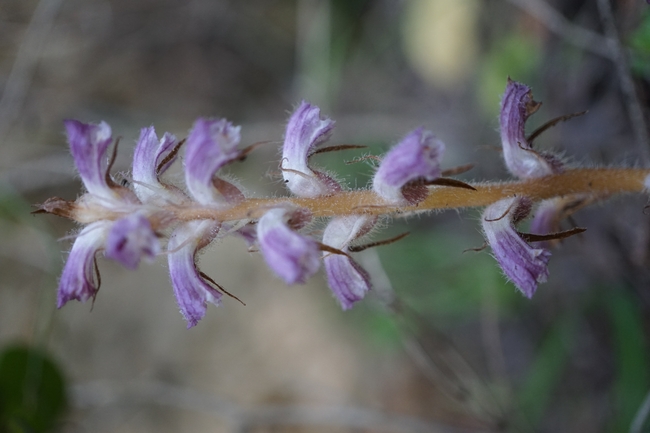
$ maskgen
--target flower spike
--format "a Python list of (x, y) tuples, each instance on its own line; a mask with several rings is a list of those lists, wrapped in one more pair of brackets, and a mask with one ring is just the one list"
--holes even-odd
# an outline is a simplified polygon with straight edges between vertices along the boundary
[(538, 284), (546, 281), (548, 276), (547, 264), (551, 254), (546, 248), (534, 248), (527, 243), (516, 230), (515, 225), (529, 214), (532, 204), (530, 200), (522, 197), (515, 197), (496, 202), (485, 209), (482, 219), (482, 224), (485, 235), (497, 261), (501, 267), (505, 275), (527, 298), (531, 298), (535, 292)]

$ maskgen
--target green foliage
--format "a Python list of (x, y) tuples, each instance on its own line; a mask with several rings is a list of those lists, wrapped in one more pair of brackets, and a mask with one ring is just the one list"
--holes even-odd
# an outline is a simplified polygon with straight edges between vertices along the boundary
[(552, 399), (553, 395), (561, 380), (568, 358), (567, 346), (575, 337), (575, 321), (566, 318), (562, 320), (558, 320), (545, 337), (528, 372), (524, 382), (518, 392), (516, 399), (521, 408), (522, 415), (526, 418), (528, 424), (539, 425)]
[(634, 73), (650, 80), (650, 12), (645, 12), (636, 30), (631, 35), (629, 41), (629, 46), (631, 50), (631, 66)]
[(53, 429), (66, 409), (67, 403), (64, 378), (59, 368), (47, 355), (37, 350), (22, 346), (9, 346), (0, 355), (0, 431), (5, 431), (13, 433), (32, 432), (45, 432)]
[(610, 291), (606, 296), (602, 296), (601, 299), (606, 299), (605, 307), (608, 311), (612, 329), (612, 340), (616, 375), (612, 390), (616, 406), (615, 431), (627, 431), (633, 418), (650, 386), (650, 357), (645, 339), (642, 312), (635, 300), (628, 292), (621, 290)]
[(457, 234), (435, 230), (414, 233), (382, 252), (383, 258), (382, 262), (387, 272), (400, 284), (395, 284), (395, 289), (405, 302), (426, 316), (444, 320), (460, 321), (474, 318), (479, 312), (485, 296), (493, 296), (500, 310), (508, 310), (519, 299), (523, 298), (514, 287), (506, 282), (494, 260), (487, 252), (468, 252), (463, 255), (463, 249), (472, 247), (475, 240), (460, 240)]
[(539, 41), (528, 35), (518, 32), (513, 32), (494, 43), (490, 50), (485, 56), (478, 79), (478, 89), (479, 101), (484, 111), (491, 117), (496, 117), (499, 112), (499, 100), (494, 96), (503, 94), (505, 83), (508, 76), (517, 81), (530, 82), (540, 65), (542, 56), (538, 47)]

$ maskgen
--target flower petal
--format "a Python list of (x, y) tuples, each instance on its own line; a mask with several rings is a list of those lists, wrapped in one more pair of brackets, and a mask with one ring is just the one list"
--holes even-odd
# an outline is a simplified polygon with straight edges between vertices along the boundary
[(222, 294), (207, 283), (198, 271), (195, 259), (196, 254), (200, 247), (210, 242), (218, 229), (218, 223), (211, 221), (191, 221), (176, 228), (169, 239), (168, 248), (168, 263), (173, 289), (181, 312), (188, 324), (188, 328), (194, 327), (204, 315), (207, 309), (207, 301), (219, 306)]
[(165, 133), (159, 141), (153, 126), (142, 129), (134, 153), (132, 174), (134, 182), (133, 188), (139, 199), (144, 202), (159, 194), (165, 195), (169, 195), (169, 189), (160, 183), (158, 176), (165, 172), (175, 160), (176, 156), (170, 158), (158, 171), (158, 167), (171, 153), (179, 142), (173, 134)]
[(200, 203), (206, 205), (221, 203), (225, 202), (224, 197), (214, 185), (214, 178), (217, 171), (240, 156), (240, 152), (236, 148), (240, 140), (240, 127), (236, 127), (226, 120), (197, 119), (186, 141), (185, 168), (185, 178), (187, 187), (193, 197)]
[(106, 240), (106, 245), (105, 256), (118, 262), (129, 269), (136, 269), (142, 257), (151, 262), (154, 260), (160, 249), (159, 243), (148, 219), (143, 214), (133, 214), (118, 220), (113, 223)]
[(420, 179), (429, 181), (440, 177), (441, 173), (440, 164), (445, 148), (444, 144), (429, 131), (419, 128), (406, 136), (395, 146), (383, 158), (373, 179), (373, 190), (388, 202), (395, 204), (412, 204), (404, 193), (403, 188), (409, 183)]
[(505, 275), (526, 297), (531, 298), (535, 292), (538, 284), (546, 281), (548, 276), (548, 269), (547, 264), (551, 254), (546, 248), (534, 248), (524, 241), (514, 227), (514, 222), (518, 221), (527, 215), (531, 205), (526, 198), (516, 197), (499, 201), (487, 207), (484, 212), (482, 220), (482, 225), (488, 242), (498, 263), (501, 267)]
[(303, 101), (289, 119), (286, 130), (282, 158), (283, 178), (288, 189), (294, 194), (301, 197), (316, 197), (320, 195), (326, 195), (341, 188), (338, 183), (326, 174), (313, 171), (308, 165), (308, 156), (314, 151), (316, 147), (328, 140), (334, 128), (334, 121), (328, 118), (322, 118), (318, 107)]
[(116, 194), (111, 189), (106, 181), (107, 167), (106, 151), (112, 140), (110, 126), (104, 122), (97, 124), (88, 124), (73, 120), (66, 120), (64, 122), (72, 155), (77, 169), (88, 192), (96, 196), (112, 200), (116, 198)]
[(84, 302), (94, 296), (99, 288), (99, 281), (96, 281), (95, 274), (95, 256), (97, 251), (102, 248), (106, 235), (109, 230), (111, 225), (111, 221), (101, 221), (90, 224), (83, 229), (76, 238), (63, 270), (58, 289), (57, 302), (57, 308), (61, 308), (64, 304), (73, 299)]
[(356, 262), (348, 256), (336, 254), (329, 254), (324, 259), (324, 264), (328, 281), (328, 285), (339, 302), (343, 310), (347, 310), (353, 307), (354, 303), (364, 298), (365, 295), (371, 288), (370, 278), (367, 272)]
[(533, 100), (531, 89), (526, 85), (508, 79), (506, 90), (501, 101), (500, 126), (504, 160), (509, 171), (519, 178), (524, 179), (547, 176), (561, 170), (561, 163), (555, 158), (549, 155), (545, 156), (533, 150), (525, 135), (525, 123), (528, 117), (538, 110), (541, 104)]
[[(351, 308), (353, 304), (364, 297), (366, 292), (371, 289), (370, 277), (366, 271), (348, 255), (325, 252), (323, 259), (329, 286), (344, 310)], [(352, 215), (348, 216), (333, 218), (326, 228), (323, 234), (323, 244), (339, 250), (347, 254), (350, 243), (371, 231), (376, 222), (376, 218), (362, 215)]]
[(320, 266), (320, 252), (318, 244), (312, 239), (296, 232), (289, 227), (287, 222), (296, 211), (288, 209), (277, 208), (267, 211), (259, 221), (257, 230), (260, 249), (269, 267), (288, 284), (304, 283), (317, 272)]

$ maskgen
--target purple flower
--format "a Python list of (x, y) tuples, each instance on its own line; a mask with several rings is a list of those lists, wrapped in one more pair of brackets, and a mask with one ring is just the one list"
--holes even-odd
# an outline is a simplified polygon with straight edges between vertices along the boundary
[(240, 127), (236, 127), (224, 119), (217, 120), (211, 119), (199, 119), (195, 123), (187, 138), (185, 160), (185, 179), (187, 188), (194, 199), (202, 205), (213, 205), (226, 204), (242, 197), (241, 192), (233, 185), (221, 179), (216, 177), (217, 170), (240, 157), (242, 153), (236, 148), (240, 140)]
[(547, 264), (551, 254), (547, 249), (531, 247), (516, 230), (515, 225), (529, 214), (531, 206), (530, 200), (522, 197), (515, 197), (496, 202), (485, 209), (482, 219), (482, 224), (485, 235), (496, 259), (506, 276), (526, 297), (531, 298), (535, 292), (538, 284), (546, 281), (548, 276)]
[(154, 260), (160, 249), (159, 243), (154, 233), (149, 220), (143, 214), (132, 214), (116, 221), (112, 224), (106, 240), (105, 249), (105, 256), (118, 262), (127, 268), (132, 270), (136, 269), (142, 257), (151, 262)]
[(371, 288), (370, 276), (360, 265), (349, 256), (349, 244), (367, 233), (374, 227), (377, 218), (360, 215), (351, 215), (332, 219), (326, 228), (323, 235), (323, 244), (338, 250), (343, 254), (324, 252), (324, 262), (328, 283), (335, 296), (344, 310), (350, 309), (358, 301), (362, 299)]
[(99, 283), (95, 261), (96, 254), (103, 244), (111, 225), (110, 221), (99, 221), (88, 225), (80, 232), (76, 238), (65, 265), (59, 283), (57, 298), (57, 308), (61, 308), (64, 304), (73, 299), (84, 302), (94, 296), (99, 288)]
[(529, 116), (536, 112), (541, 104), (533, 100), (531, 89), (525, 85), (509, 79), (501, 102), (500, 123), (500, 128), (503, 150), (503, 154), (507, 168), (512, 174), (521, 179), (535, 178), (549, 175), (562, 171), (562, 163), (552, 155), (539, 153), (532, 148), (525, 135), (525, 123)]
[(106, 174), (108, 161), (106, 157), (106, 152), (112, 141), (111, 128), (107, 123), (103, 122), (99, 124), (87, 124), (74, 120), (66, 120), (64, 122), (72, 155), (77, 169), (88, 192), (96, 196), (112, 200), (115, 196), (108, 184)]
[(328, 118), (321, 118), (319, 108), (303, 101), (292, 115), (287, 125), (283, 149), (281, 166), (284, 180), (288, 189), (294, 194), (301, 197), (316, 197), (322, 195), (328, 195), (341, 190), (340, 186), (333, 178), (326, 174), (312, 169), (309, 164), (309, 157), (319, 145), (328, 140), (333, 130), (334, 122)]
[(222, 295), (219, 291), (208, 284), (197, 268), (195, 258), (197, 251), (213, 240), (219, 230), (219, 223), (209, 220), (189, 221), (177, 227), (170, 237), (168, 244), (168, 264), (174, 293), (181, 312), (188, 324), (188, 328), (194, 327), (205, 314), (208, 302), (218, 306)]
[(67, 120), (65, 124), (71, 151), (82, 180), (88, 191), (74, 204), (70, 205), (64, 202), (63, 206), (70, 207), (77, 219), (83, 221), (87, 215), (104, 215), (111, 212), (129, 215), (114, 221), (102, 220), (89, 224), (77, 236), (63, 271), (59, 285), (57, 306), (62, 307), (68, 300), (75, 299), (85, 302), (98, 291), (98, 282), (95, 277), (95, 255), (100, 250), (106, 248), (106, 256), (115, 260), (130, 268), (136, 268), (141, 257), (153, 258), (159, 249), (158, 242), (150, 223), (145, 216), (132, 213), (137, 211), (140, 202), (133, 192), (114, 183), (108, 173), (109, 165), (106, 155), (111, 139), (111, 128), (104, 122), (97, 124), (86, 124), (73, 120)]
[[(198, 119), (187, 137), (185, 160), (185, 181), (190, 194), (198, 203), (208, 206), (226, 206), (244, 196), (234, 185), (216, 176), (222, 167), (241, 157), (241, 152), (236, 149), (240, 139), (240, 129), (224, 119)], [(188, 323), (188, 328), (196, 325), (206, 312), (208, 302), (219, 305), (222, 294), (216, 289), (206, 282), (206, 277), (198, 270), (195, 259), (197, 252), (215, 239), (222, 227), (219, 222), (211, 220), (196, 220), (182, 223), (176, 227), (170, 238), (167, 246), (170, 275), (176, 298), (182, 314)]]
[(176, 137), (166, 132), (159, 141), (153, 126), (141, 130), (134, 154), (132, 172), (134, 192), (143, 203), (154, 201), (159, 204), (184, 202), (185, 195), (175, 187), (161, 183), (159, 178), (171, 165), (176, 159), (175, 150), (178, 144)]
[(429, 131), (419, 128), (404, 137), (400, 142), (390, 150), (382, 160), (373, 179), (373, 190), (387, 202), (398, 205), (415, 204), (426, 196), (427, 188), (418, 181), (431, 181), (441, 176), (440, 164), (445, 148), (444, 144)]
[(269, 267), (288, 284), (303, 283), (317, 272), (320, 266), (320, 249), (316, 241), (300, 234), (294, 230), (305, 224), (312, 217), (300, 209), (275, 208), (268, 211), (259, 221), (257, 227), (257, 235), (260, 249)]

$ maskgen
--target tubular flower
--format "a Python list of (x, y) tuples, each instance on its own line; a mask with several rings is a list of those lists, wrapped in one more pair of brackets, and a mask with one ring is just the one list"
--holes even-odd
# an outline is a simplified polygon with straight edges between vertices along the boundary
[(182, 224), (176, 228), (170, 237), (168, 244), (168, 263), (171, 281), (178, 305), (181, 313), (187, 322), (187, 328), (194, 327), (205, 314), (208, 302), (219, 306), (222, 295), (219, 291), (208, 284), (196, 265), (196, 255), (199, 250), (210, 242), (216, 237), (219, 227), (219, 223), (208, 220), (192, 221)]
[[(222, 167), (239, 158), (241, 152), (235, 148), (239, 142), (239, 129), (224, 119), (218, 120), (198, 119), (188, 135), (185, 162), (185, 181), (191, 197), (198, 203), (211, 207), (224, 208), (244, 195), (231, 184), (217, 177), (217, 173)], [(207, 283), (196, 265), (195, 257), (198, 251), (216, 238), (221, 227), (221, 223), (213, 220), (196, 220), (179, 224), (170, 237), (168, 245), (168, 262), (172, 284), (180, 310), (188, 323), (188, 328), (196, 325), (205, 314), (207, 301), (219, 306), (221, 293)]]
[(295, 231), (300, 228), (311, 219), (310, 214), (301, 209), (276, 208), (268, 211), (260, 219), (257, 225), (257, 234), (260, 250), (269, 267), (288, 284), (304, 283), (317, 272), (320, 266), (320, 252), (318, 243), (314, 240)]
[(547, 176), (562, 171), (562, 163), (558, 158), (552, 155), (538, 152), (533, 149), (525, 134), (525, 124), (527, 119), (539, 109), (541, 103), (534, 101), (531, 89), (525, 85), (508, 79), (506, 90), (502, 98), (500, 116), (500, 129), (504, 160), (509, 171), (518, 178), (525, 179)]
[(376, 223), (376, 218), (362, 215), (352, 215), (332, 219), (326, 228), (323, 235), (323, 244), (338, 250), (340, 253), (324, 252), (324, 264), (328, 282), (330, 288), (344, 310), (350, 309), (358, 301), (362, 299), (371, 288), (370, 276), (359, 264), (350, 257), (350, 244), (370, 231)]
[(526, 297), (531, 298), (535, 292), (538, 284), (546, 281), (548, 276), (547, 264), (551, 254), (546, 248), (534, 248), (527, 243), (516, 229), (515, 225), (529, 214), (531, 207), (531, 200), (520, 197), (515, 197), (496, 202), (485, 209), (482, 219), (483, 230), (495, 257), (505, 275)]
[(177, 138), (173, 135), (166, 132), (159, 141), (153, 126), (141, 130), (140, 136), (135, 149), (132, 168), (133, 188), (135, 193), (142, 203), (154, 203), (160, 205), (167, 203), (175, 203), (179, 204), (185, 201), (186, 197), (179, 189), (161, 182), (160, 177), (173, 163), (176, 159), (179, 144)]
[(83, 302), (95, 296), (99, 288), (99, 276), (97, 271), (95, 259), (97, 251), (101, 249), (111, 225), (110, 221), (99, 221), (88, 225), (77, 235), (61, 275), (57, 296), (57, 308), (60, 308), (69, 301), (74, 299)]
[(150, 221), (143, 214), (137, 213), (125, 217), (118, 220), (113, 223), (108, 232), (105, 247), (105, 256), (120, 263), (125, 267), (132, 270), (136, 269), (142, 257), (152, 262), (160, 251), (159, 244), (151, 226)]
[(407, 135), (395, 146), (383, 158), (373, 179), (373, 190), (387, 202), (398, 205), (415, 204), (425, 198), (428, 190), (424, 182), (433, 180), (441, 176), (440, 162), (443, 156), (445, 148), (444, 144), (431, 133), (422, 128), (418, 128)]
[(316, 197), (322, 195), (328, 195), (340, 191), (341, 187), (333, 178), (326, 174), (312, 169), (309, 164), (309, 158), (316, 148), (328, 140), (334, 128), (334, 122), (328, 118), (321, 118), (319, 108), (303, 101), (290, 118), (287, 125), (283, 147), (281, 165), (284, 181), (288, 189), (298, 197)]
[(82, 221), (95, 215), (105, 213), (122, 213), (128, 215), (113, 221), (100, 220), (90, 224), (83, 229), (76, 238), (60, 279), (57, 304), (59, 308), (72, 298), (84, 302), (95, 295), (99, 288), (99, 276), (96, 269), (95, 258), (97, 251), (106, 248), (106, 256), (117, 261), (130, 268), (136, 268), (141, 257), (153, 259), (159, 249), (158, 241), (148, 220), (143, 216), (131, 215), (137, 208), (139, 201), (133, 192), (114, 183), (108, 173), (110, 165), (106, 158), (107, 149), (112, 140), (110, 127), (104, 122), (97, 125), (68, 120), (65, 125), (71, 152), (82, 180), (88, 192), (80, 197), (76, 203), (57, 201), (54, 207), (43, 206), (41, 210), (60, 215), (69, 216)]

